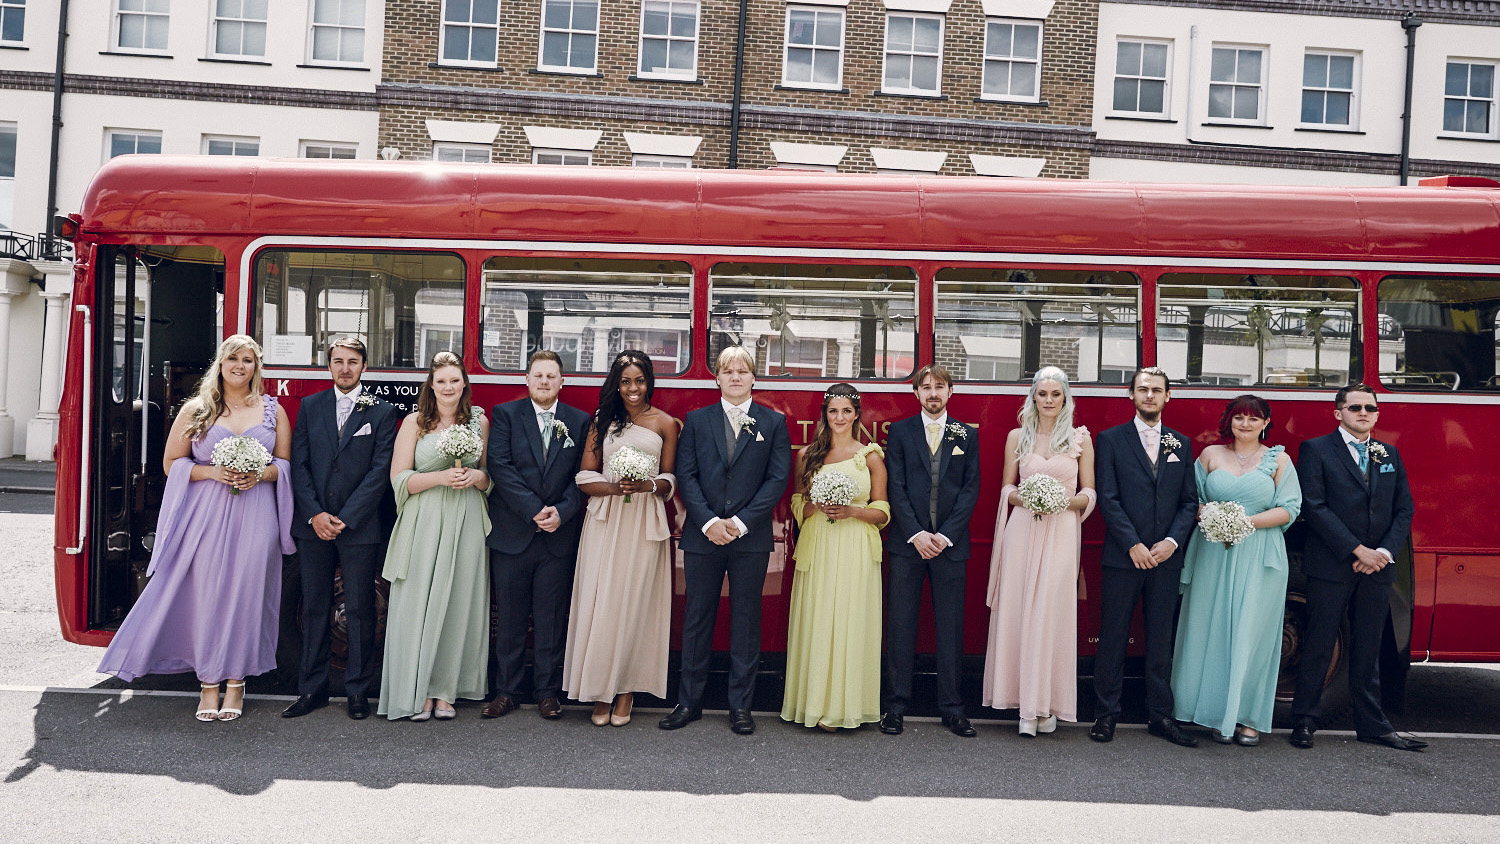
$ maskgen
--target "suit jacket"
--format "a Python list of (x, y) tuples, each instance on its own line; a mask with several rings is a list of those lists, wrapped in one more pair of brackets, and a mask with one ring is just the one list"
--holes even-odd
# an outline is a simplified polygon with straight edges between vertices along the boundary
[[(1107, 429), (1098, 436), (1096, 443), (1096, 481), (1099, 508), (1106, 522), (1106, 536), (1101, 558), (1101, 565), (1119, 568), (1134, 568), (1128, 549), (1141, 542), (1149, 548), (1169, 536), (1177, 542), (1177, 551), (1157, 567), (1170, 570), (1182, 567), (1190, 537), (1196, 525), (1198, 503), (1191, 438), (1162, 424), (1157, 471), (1153, 477), (1150, 460), (1141, 444), (1140, 436), (1133, 421)], [(1165, 443), (1168, 434), (1182, 444), (1170, 453)]]
[(293, 429), (291, 462), (294, 503), (293, 537), (312, 540), (318, 537), (308, 520), (325, 510), (347, 525), (335, 541), (339, 547), (386, 542), (391, 523), (382, 515), (393, 511), (393, 494), (389, 470), (401, 414), (396, 407), (377, 399), (368, 408), (355, 405), (341, 433), (337, 425), (336, 388), (330, 388), (302, 399)]
[(728, 456), (723, 405), (717, 402), (686, 414), (676, 453), (676, 478), (688, 514), (682, 532), (681, 548), (686, 552), (707, 553), (717, 548), (702, 532), (702, 527), (713, 518), (739, 517), (747, 532), (727, 547), (736, 551), (770, 553), (773, 549), (771, 515), (784, 494), (790, 473), (791, 451), (785, 415), (753, 402), (748, 413), (755, 425), (738, 433), (733, 459)]
[[(1399, 556), (1409, 537), (1415, 507), (1404, 466), (1396, 447), (1382, 442), (1387, 454), (1379, 460), (1371, 454), (1368, 486), (1338, 430), (1306, 441), (1301, 446), (1296, 466), (1304, 498), (1302, 515), (1311, 528), (1305, 543), (1302, 566), (1305, 575), (1319, 579), (1347, 583), (1359, 576), (1352, 568), (1354, 548), (1362, 544), (1370, 548), (1384, 548)], [(1380, 582), (1393, 582), (1396, 574), (1393, 565), (1369, 576)]]
[[(590, 422), (589, 414), (557, 401), (553, 408), (554, 418), (568, 427), (566, 437), (554, 429), (545, 456), (535, 409), (529, 397), (492, 407), (486, 464), (493, 484), (488, 504), (492, 528), (487, 540), (488, 547), (505, 554), (520, 554), (535, 541), (542, 542), (553, 555), (567, 555), (575, 552), (582, 524), (580, 517), (586, 498), (575, 482)], [(562, 524), (551, 533), (538, 531), (532, 518), (546, 506), (555, 506)]]
[(980, 459), (977, 429), (948, 417), (948, 425), (958, 424), (968, 433), (962, 436), (945, 429), (939, 444), (940, 463), (938, 477), (937, 524), (931, 524), (929, 516), (932, 485), (929, 450), (924, 418), (919, 414), (891, 424), (888, 433), (885, 458), (888, 476), (887, 496), (891, 512), (891, 526), (887, 540), (887, 550), (892, 557), (918, 558), (919, 554), (908, 540), (921, 531), (940, 533), (954, 543), (945, 551), (952, 560), (967, 560), (970, 554), (970, 520), (978, 498), (980, 482)]

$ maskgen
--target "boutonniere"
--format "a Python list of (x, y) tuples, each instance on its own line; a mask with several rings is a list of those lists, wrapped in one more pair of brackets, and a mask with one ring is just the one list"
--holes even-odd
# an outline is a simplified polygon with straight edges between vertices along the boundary
[(574, 442), (571, 438), (568, 426), (562, 420), (556, 419), (553, 422), (554, 438), (560, 437), (564, 439), (563, 448), (574, 447)]
[(1368, 447), (1367, 452), (1370, 459), (1376, 463), (1382, 462), (1388, 458), (1388, 453), (1386, 448), (1381, 443), (1370, 440)]
[(361, 393), (354, 401), (354, 407), (357, 409), (367, 409), (375, 404), (376, 400), (375, 397), (367, 393)]
[(969, 430), (967, 426), (960, 423), (949, 423), (947, 426), (947, 435), (946, 439), (951, 442), (956, 439), (966, 441)]
[(748, 414), (744, 414), (739, 417), (737, 434), (742, 434), (748, 431), (754, 431), (754, 427), (756, 420)]
[(1181, 448), (1182, 444), (1172, 433), (1166, 433), (1162, 438), (1160, 444), (1162, 451), (1169, 454)]

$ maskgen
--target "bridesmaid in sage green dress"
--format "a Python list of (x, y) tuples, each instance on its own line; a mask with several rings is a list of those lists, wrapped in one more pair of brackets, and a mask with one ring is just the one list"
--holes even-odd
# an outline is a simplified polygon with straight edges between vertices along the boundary
[[(458, 698), (481, 699), (486, 695), (489, 621), (488, 557), (485, 542), (490, 526), (485, 502), (491, 480), (482, 469), (489, 425), (479, 409), (472, 407), (469, 380), (458, 356), (446, 351), (435, 355), (417, 400), (417, 411), (407, 416), (396, 441), (391, 470), (398, 511), (382, 575), (391, 582), (385, 639), (383, 679), (378, 712), (393, 720), (409, 716), (414, 721), (452, 719), (456, 714), (453, 704)], [(453, 426), (466, 426), (477, 435), (478, 449), (458, 460), (438, 450), (442, 432)]]

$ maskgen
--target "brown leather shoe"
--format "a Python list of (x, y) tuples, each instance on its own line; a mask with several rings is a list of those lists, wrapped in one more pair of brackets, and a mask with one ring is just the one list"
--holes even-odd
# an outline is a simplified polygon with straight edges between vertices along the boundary
[(558, 699), (554, 697), (549, 697), (541, 700), (538, 706), (539, 714), (542, 718), (550, 720), (556, 720), (561, 718), (563, 714), (562, 708)]
[(501, 717), (518, 708), (513, 698), (505, 695), (498, 695), (485, 705), (481, 713), (482, 718), (496, 718)]

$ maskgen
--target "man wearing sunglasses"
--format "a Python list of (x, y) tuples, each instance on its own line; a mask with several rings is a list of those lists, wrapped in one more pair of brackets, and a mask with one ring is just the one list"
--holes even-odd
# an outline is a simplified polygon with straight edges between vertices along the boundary
[(1402, 750), (1421, 751), (1427, 743), (1397, 733), (1381, 709), (1379, 655), (1390, 614), (1390, 598), (1395, 577), (1394, 554), (1401, 552), (1409, 537), (1414, 507), (1404, 467), (1396, 448), (1371, 437), (1380, 412), (1375, 394), (1367, 385), (1355, 384), (1340, 389), (1334, 401), (1338, 430), (1303, 442), (1296, 465), (1304, 497), (1302, 515), (1312, 529), (1305, 543), (1302, 568), (1307, 579), (1308, 629), (1293, 702), (1291, 744), (1302, 749), (1312, 748), (1323, 684), (1342, 620), (1349, 616), (1349, 681), (1357, 740)]

